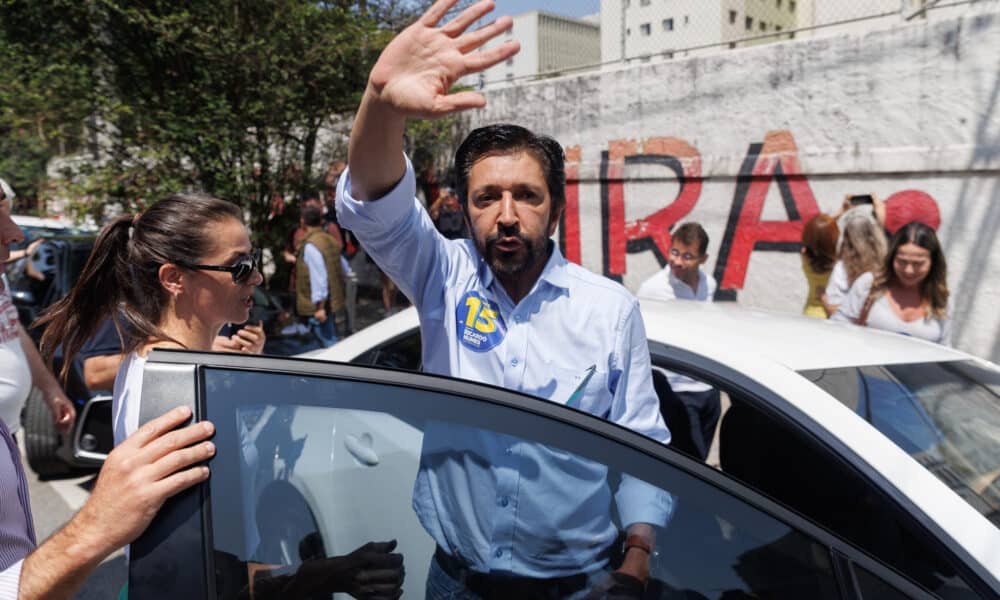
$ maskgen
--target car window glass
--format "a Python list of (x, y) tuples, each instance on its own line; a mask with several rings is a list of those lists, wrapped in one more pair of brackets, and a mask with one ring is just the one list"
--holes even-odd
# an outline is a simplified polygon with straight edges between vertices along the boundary
[(671, 437), (670, 446), (675, 449), (699, 460), (705, 461), (714, 466), (718, 466), (718, 458), (717, 427), (721, 413), (729, 404), (728, 396), (721, 394), (720, 390), (698, 378), (678, 372), (653, 366), (652, 378), (655, 391), (658, 397), (661, 413), (666, 421), (670, 423)]
[(857, 565), (853, 565), (857, 584), (863, 600), (905, 600), (910, 597), (871, 572)]
[(807, 371), (802, 374), (851, 408), (924, 466), (995, 524), (1000, 525), (1000, 371), (975, 361), (949, 362), (856, 367)]
[[(943, 598), (968, 598), (972, 591), (931, 538), (884, 493), (813, 437), (774, 414), (759, 409), (762, 402), (717, 380), (716, 384), (730, 400), (721, 417), (717, 439), (720, 470), (792, 508), (903, 573), (914, 581)], [(653, 355), (654, 365), (682, 372), (688, 371), (668, 357)], [(837, 385), (844, 385), (845, 377), (837, 375)]]
[(428, 585), (447, 585), (431, 567), (437, 544), (460, 563), (489, 571), (528, 573), (541, 578), (556, 578), (569, 589), (587, 589), (603, 581), (621, 556), (623, 525), (638, 521), (653, 525), (657, 537), (650, 584), (654, 597), (699, 597), (840, 598), (827, 546), (740, 499), (661, 460), (563, 422), (500, 405), (443, 393), (359, 381), (219, 369), (204, 369), (204, 415), (216, 424), (218, 453), (210, 465), (211, 529), (218, 598), (236, 598), (254, 568), (271, 581), (318, 585), (306, 575), (327, 558), (345, 556), (371, 541), (396, 540), (406, 568), (405, 596), (423, 598)]
[(421, 340), (419, 331), (414, 331), (375, 347), (363, 353), (353, 360), (352, 363), (415, 371), (419, 371), (421, 367)]

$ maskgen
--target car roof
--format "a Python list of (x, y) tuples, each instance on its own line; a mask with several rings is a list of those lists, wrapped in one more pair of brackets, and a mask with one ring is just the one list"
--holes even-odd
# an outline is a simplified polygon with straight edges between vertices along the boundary
[(903, 335), (837, 322), (740, 306), (733, 303), (707, 303), (678, 300), (660, 301), (642, 299), (641, 308), (648, 339), (694, 352), (713, 359), (739, 352), (761, 356), (795, 371), (853, 366), (950, 361), (970, 359), (970, 355), (947, 347)]

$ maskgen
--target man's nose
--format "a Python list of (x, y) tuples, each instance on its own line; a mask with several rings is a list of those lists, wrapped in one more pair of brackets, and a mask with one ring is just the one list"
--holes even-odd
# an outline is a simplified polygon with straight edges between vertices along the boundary
[(506, 193), (501, 197), (500, 213), (497, 221), (502, 225), (507, 226), (515, 225), (518, 221), (516, 209), (516, 204), (512, 195), (513, 194)]

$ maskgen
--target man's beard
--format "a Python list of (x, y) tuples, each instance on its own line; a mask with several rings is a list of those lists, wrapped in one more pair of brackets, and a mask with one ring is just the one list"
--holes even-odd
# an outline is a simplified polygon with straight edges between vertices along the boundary
[[(546, 258), (547, 252), (546, 240), (532, 240), (526, 237), (520, 232), (506, 233), (498, 233), (487, 236), (485, 240), (476, 240), (477, 249), (497, 275), (509, 276), (516, 275), (529, 270)], [(509, 238), (514, 237), (521, 241), (522, 247), (519, 251), (512, 253), (503, 252), (496, 249), (496, 244), (504, 237)]]

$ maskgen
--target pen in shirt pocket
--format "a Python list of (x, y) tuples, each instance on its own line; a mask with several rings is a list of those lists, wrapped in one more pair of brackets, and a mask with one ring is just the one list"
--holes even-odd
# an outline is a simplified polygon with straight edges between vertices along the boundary
[(570, 395), (566, 401), (566, 405), (575, 407), (575, 405), (583, 394), (585, 388), (591, 378), (596, 370), (596, 365), (592, 365), (586, 369), (583, 375), (580, 383)]

